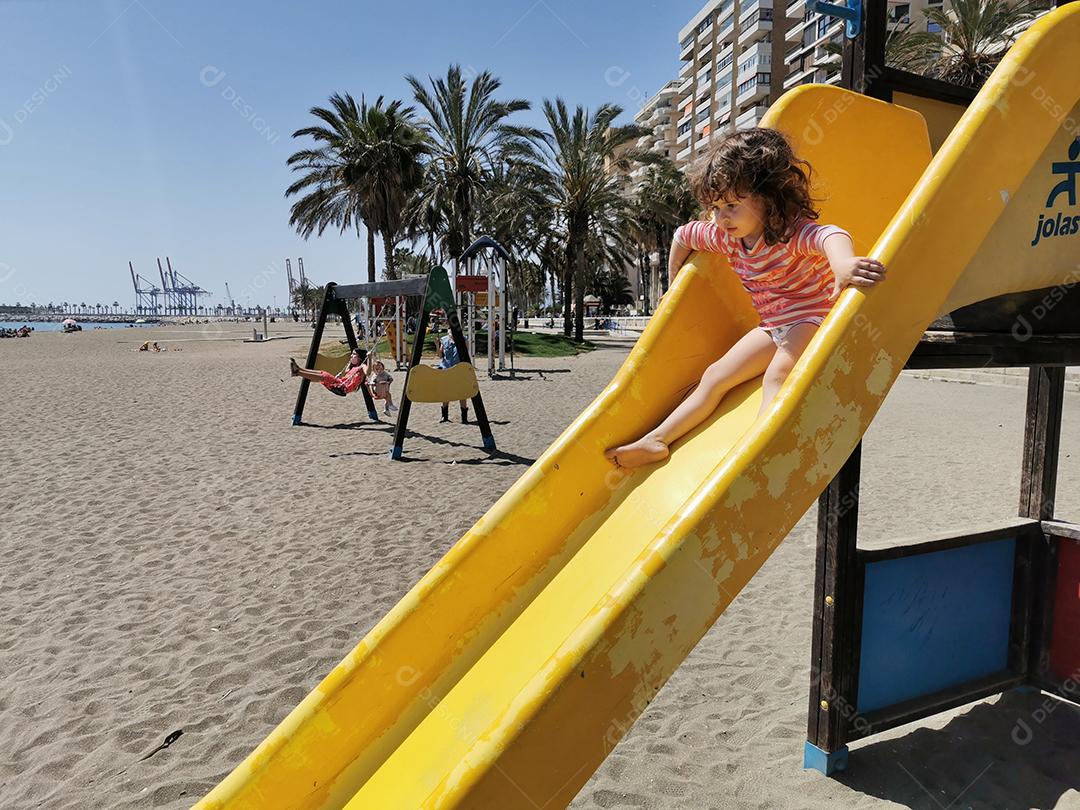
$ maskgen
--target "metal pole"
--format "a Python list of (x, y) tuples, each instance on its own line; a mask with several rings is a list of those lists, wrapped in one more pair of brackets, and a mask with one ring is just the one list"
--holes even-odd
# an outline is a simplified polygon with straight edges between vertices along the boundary
[(506, 258), (499, 257), (498, 263), (501, 303), (500, 309), (501, 313), (501, 327), (499, 331), (499, 371), (505, 370), (506, 336), (510, 327), (509, 323), (508, 300), (507, 292), (508, 288), (506, 272)]
[(401, 296), (395, 296), (395, 345), (394, 349), (395, 369), (400, 368), (403, 356), (403, 346), (404, 342), (402, 313), (401, 312), (403, 300)]
[[(468, 348), (470, 357), (474, 358), (476, 353), (475, 348), (475, 293), (471, 292), (466, 292), (466, 305), (464, 308), (464, 313), (467, 320), (467, 328)], [(475, 267), (475, 259), (474, 257), (467, 260), (465, 269), (466, 275), (473, 276)]]
[(495, 368), (495, 333), (494, 328), (495, 302), (495, 281), (494, 260), (485, 260), (484, 265), (487, 278), (487, 287), (488, 291), (487, 300), (487, 318), (488, 336), (487, 345), (488, 373), (489, 377), (494, 376)]

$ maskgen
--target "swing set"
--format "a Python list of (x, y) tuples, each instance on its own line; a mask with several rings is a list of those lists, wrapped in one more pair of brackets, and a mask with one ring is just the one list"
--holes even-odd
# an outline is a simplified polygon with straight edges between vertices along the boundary
[[(334, 316), (341, 318), (350, 350), (363, 349), (358, 344), (348, 308), (349, 300), (365, 299), (369, 301), (395, 299), (397, 316), (386, 324), (396, 332), (391, 338), (391, 349), (406, 344), (400, 316), (402, 299), (409, 296), (422, 297), (421, 314), (411, 349), (404, 391), (399, 407), (390, 459), (400, 460), (412, 402), (444, 403), (454, 400), (471, 400), (485, 450), (495, 450), (495, 445), (465, 336), (462, 331), (447, 273), (442, 267), (433, 267), (427, 276), (415, 276), (398, 280), (340, 286), (333, 282), (327, 283), (305, 366), (334, 373), (340, 371), (341, 359), (319, 351), (327, 318)], [(421, 364), (424, 342), (432, 314), (440, 310), (445, 313), (451, 336), (457, 348), (460, 362), (448, 369), (439, 369)], [(302, 379), (292, 419), (292, 425), (301, 425), (310, 382)], [(366, 383), (361, 388), (369, 418), (379, 422), (371, 390)], [(372, 341), (379, 338), (369, 330)]]

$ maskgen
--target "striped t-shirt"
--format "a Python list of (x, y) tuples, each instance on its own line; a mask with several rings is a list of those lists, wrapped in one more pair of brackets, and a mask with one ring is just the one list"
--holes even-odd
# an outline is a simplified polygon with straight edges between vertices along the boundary
[(762, 235), (752, 250), (745, 249), (741, 238), (733, 237), (711, 222), (695, 221), (679, 227), (674, 234), (675, 241), (687, 248), (720, 253), (727, 258), (748, 292), (765, 328), (784, 326), (812, 318), (826, 316), (833, 305), (829, 300), (834, 282), (829, 262), (823, 251), (824, 238), (836, 233), (851, 234), (836, 226), (819, 224), (804, 218), (796, 226), (791, 240), (767, 246)]

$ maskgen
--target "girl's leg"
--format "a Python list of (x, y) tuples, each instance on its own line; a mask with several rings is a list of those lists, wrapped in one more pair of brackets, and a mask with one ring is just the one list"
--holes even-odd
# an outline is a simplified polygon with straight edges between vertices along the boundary
[(301, 368), (297, 368), (294, 376), (299, 376), (312, 382), (321, 383), (323, 382), (323, 375), (325, 372)]
[(772, 401), (818, 329), (818, 325), (813, 323), (800, 323), (791, 327), (781, 342), (763, 377), (763, 394), (760, 415)]
[(719, 359), (706, 369), (698, 386), (658, 427), (635, 442), (607, 450), (604, 455), (622, 468), (633, 468), (667, 458), (669, 445), (700, 424), (713, 413), (725, 394), (736, 386), (763, 373), (776, 352), (776, 346), (767, 332), (760, 328), (755, 328), (746, 334)]

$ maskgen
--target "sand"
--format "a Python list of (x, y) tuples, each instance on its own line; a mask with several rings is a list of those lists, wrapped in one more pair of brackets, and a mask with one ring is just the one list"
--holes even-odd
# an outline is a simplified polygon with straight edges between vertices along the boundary
[[(250, 325), (47, 334), (0, 343), (0, 408), (4, 429), (0, 471), (0, 808), (187, 808), (239, 762), (527, 467), (613, 376), (631, 344), (624, 338), (603, 339), (597, 352), (552, 360), (519, 360), (520, 380), (481, 383), (501, 454), (487, 458), (475, 427), (439, 423), (437, 406), (415, 406), (403, 465), (388, 462), (389, 427), (366, 421), (358, 398), (339, 399), (313, 387), (307, 417), (321, 427), (289, 426), (297, 382), (286, 376), (288, 354), (302, 356), (310, 330), (292, 325), (270, 329), (295, 339), (244, 345)], [(853, 746), (852, 770), (834, 780), (801, 769), (807, 700), (815, 509), (811, 511), (708, 634), (573, 803), (573, 808), (687, 808), (1080, 807), (1080, 710), (1058, 702), (1047, 714), (1043, 696), (1010, 693)], [(995, 524), (1016, 514), (1024, 402), (1023, 387), (961, 384), (903, 377), (866, 438), (861, 526), (867, 543), (883, 543), (977, 522)], [(1080, 521), (1080, 394), (1068, 393), (1057, 514)], [(151, 356), (133, 351), (147, 337), (181, 350)], [(1036, 728), (1030, 745), (1015, 745), (1011, 732), (1025, 719)], [(175, 742), (143, 759), (179, 729)]]

